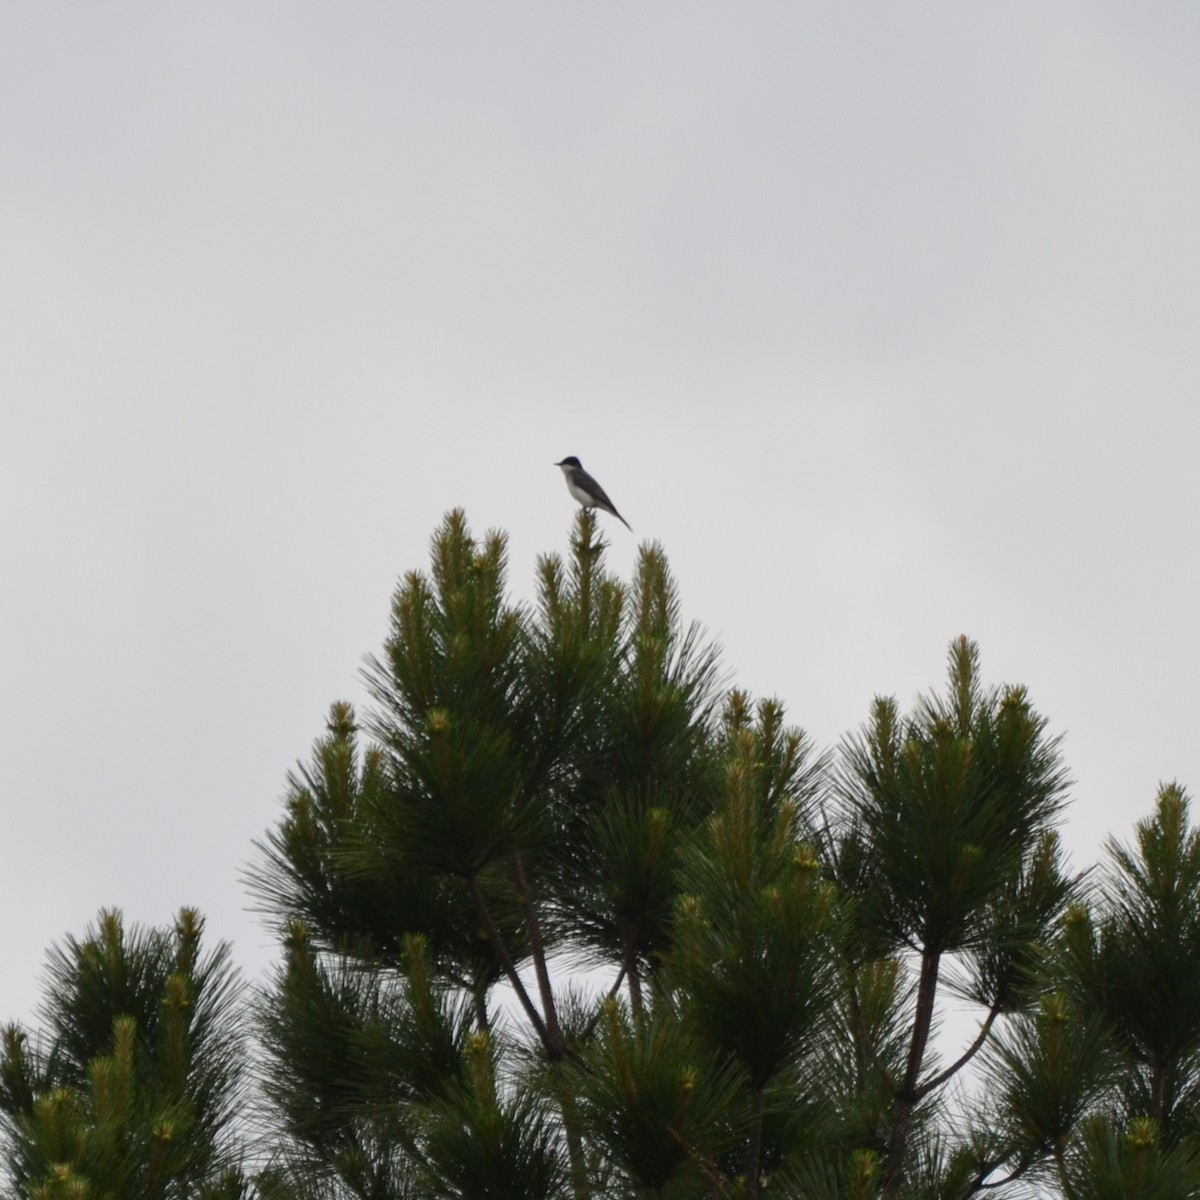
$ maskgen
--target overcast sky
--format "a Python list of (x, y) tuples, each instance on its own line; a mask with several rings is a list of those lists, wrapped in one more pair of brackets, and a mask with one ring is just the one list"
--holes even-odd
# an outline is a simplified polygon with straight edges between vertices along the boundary
[(333, 699), (362, 700), (361, 659), (381, 646), (396, 578), (427, 563), (428, 537), (449, 507), (464, 506), (474, 530), (508, 530), (513, 598), (532, 596), (536, 554), (565, 550), (575, 508), (552, 462), (573, 453), (600, 479), (637, 534), (609, 521), (613, 567), (627, 575), (640, 538), (663, 542), (689, 616), (710, 630), (738, 684), (777, 697), (822, 746), (862, 723), (876, 692), (910, 701), (943, 681), (948, 641), (963, 632), (979, 641), (988, 681), (1025, 683), (1063, 742), (1075, 784), (1064, 836), (1078, 868), (1150, 810), (1160, 779), (1200, 788), (1197, 514), (1200, 510), (1200, 5), (1064, 3), (688, 3), (5, 5), (0, 10), (0, 746), (3, 765), (0, 1020), (31, 1014), (48, 945), (115, 904), (132, 920), (165, 923), (182, 904), (197, 905), (252, 979), (274, 954), (239, 880), (253, 841), (278, 819), (286, 771), (308, 753)]

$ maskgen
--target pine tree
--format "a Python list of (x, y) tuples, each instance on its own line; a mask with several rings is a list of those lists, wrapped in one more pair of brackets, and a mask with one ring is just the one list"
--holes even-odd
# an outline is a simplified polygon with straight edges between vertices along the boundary
[(41, 1034), (33, 1036), (15, 1024), (4, 1027), (0, 1093), (8, 1175), (20, 1196), (29, 1200), (177, 1200), (239, 1200), (248, 1194), (232, 1126), (244, 1103), (244, 1027), (239, 1023), (240, 985), (224, 944), (206, 955), (201, 952), (203, 922), (194, 910), (182, 909), (172, 930), (126, 929), (119, 913), (105, 910), (82, 940), (70, 938), (50, 953)]
[(989, 1142), (996, 1163), (1070, 1200), (1149, 1196), (1180, 1200), (1200, 1195), (1200, 1020), (1200, 835), (1189, 825), (1187, 795), (1174, 783), (1161, 788), (1153, 817), (1137, 822), (1135, 850), (1113, 839), (1085, 897), (1071, 906), (1051, 947), (1049, 976), (1057, 990), (1045, 994), (1038, 1008), (1016, 1019), (985, 1058), (991, 1105), (975, 1115), (978, 1143)]
[(1127, 1120), (1142, 1117), (1152, 1120), (1167, 1144), (1174, 1145), (1200, 1128), (1200, 833), (1190, 826), (1188, 797), (1176, 783), (1161, 788), (1153, 817), (1137, 822), (1135, 850), (1111, 839), (1108, 845), (1108, 869), (1100, 879), (1094, 910), (1078, 910), (1067, 924), (1063, 947), (1068, 984), (1081, 1008), (1105, 1020), (1131, 1064), (1121, 1095), (1120, 1110)]
[[(885, 1196), (900, 1195), (909, 1166), (920, 1159), (911, 1141), (941, 1091), (983, 1049), (999, 1018), (1027, 1010), (1042, 986), (1041, 958), (1078, 887), (1064, 871), (1054, 823), (1064, 804), (1067, 781), (1056, 744), (1021, 688), (985, 689), (979, 678), (978, 649), (964, 637), (951, 645), (947, 695), (925, 698), (906, 719), (891, 699), (877, 699), (870, 723), (845, 745), (829, 853), (846, 897), (852, 897), (857, 928), (846, 972), (859, 1056), (876, 1067), (877, 1097), (872, 1107)], [(956, 1060), (939, 1069), (929, 1064), (937, 1003), (947, 986), (984, 1010), (978, 1035)], [(952, 1150), (944, 1166), (929, 1158), (937, 1188), (969, 1189), (971, 1176), (991, 1186), (996, 1165), (975, 1150)], [(864, 984), (871, 995), (872, 1021), (859, 1020)], [(911, 968), (912, 993), (898, 968)], [(879, 981), (888, 987), (880, 1009)]]
[[(1190, 1198), (1200, 1193), (1200, 844), (1181, 788), (1166, 786), (1130, 848), (1112, 841), (1104, 868), (1085, 879), (1066, 869), (1056, 832), (1068, 788), (1058, 745), (1022, 688), (986, 688), (973, 642), (951, 643), (947, 688), (903, 712), (893, 699), (876, 699), (866, 725), (830, 755), (818, 754), (777, 703), (728, 689), (714, 648), (685, 624), (662, 548), (644, 545), (628, 585), (608, 573), (593, 513), (579, 513), (568, 559), (541, 558), (533, 605), (508, 600), (504, 537), (474, 538), (456, 510), (433, 537), (430, 570), (402, 578), (382, 654), (368, 663), (369, 713), (336, 702), (308, 763), (289, 774), (284, 814), (260, 845), (251, 890), (280, 939), (281, 961), (252, 1004), (264, 1106), (247, 1104), (241, 1063), (245, 1009), (224, 948), (202, 957), (199, 917), (185, 909), (173, 932), (126, 930), (115, 912), (52, 956), (42, 1039), (8, 1027), (0, 1090), (9, 1177), (21, 1200), (250, 1200), (576, 1200), (599, 1196), (636, 1200), (969, 1200), (973, 1195)], [(934, 1030), (949, 998), (977, 1005), (979, 1032), (947, 1055)], [(231, 1124), (260, 1122), (259, 1170), (247, 1181)]]
[[(573, 1192), (587, 1195), (598, 1166), (585, 1141), (574, 1072), (600, 1014), (582, 1015), (570, 991), (553, 981), (564, 955), (612, 971), (611, 990), (644, 1014), (668, 943), (681, 847), (714, 803), (720, 780), (714, 723), (718, 679), (715, 655), (679, 624), (678, 603), (660, 550), (644, 548), (631, 589), (605, 572), (593, 514), (580, 513), (570, 566), (551, 556), (540, 561), (537, 609), (513, 607), (504, 596), (504, 544), (499, 534), (476, 543), (455, 511), (434, 538), (431, 573), (407, 575), (395, 595), (391, 636), (367, 673), (376, 704), (367, 748), (349, 706), (335, 706), (311, 767), (293, 775), (284, 824), (269, 836), (252, 885), (289, 943), (288, 964), (267, 997), (267, 1010), (308, 1013), (308, 1035), (283, 1036), (291, 1019), (267, 1022), (276, 1092), (315, 1073), (333, 1040), (363, 1023), (362, 1005), (395, 993), (407, 938), (418, 934), (426, 948), (429, 988), (470, 1020), (450, 1038), (464, 1078), (478, 1079), (483, 1058), (503, 1063), (494, 1103), (528, 1107), (533, 1092), (511, 1065), (536, 1047), (537, 1083), (553, 1112), (555, 1137), (544, 1149), (565, 1155)], [(487, 1142), (470, 1113), (486, 1089), (455, 1087), (435, 1097), (414, 1081), (391, 1080), (390, 1101), (404, 1111), (388, 1136), (355, 1134), (351, 1100), (312, 1079), (303, 1090), (320, 1107), (320, 1122), (288, 1109), (287, 1130), (313, 1172), (335, 1178), (350, 1195), (384, 1195), (390, 1179), (418, 1163), (421, 1187), (441, 1186), (430, 1113), (458, 1105), (461, 1123), (482, 1139), (478, 1152), (498, 1155), (491, 1179), (505, 1170), (500, 1142)], [(494, 1028), (490, 1000), (500, 980), (509, 990), (520, 1024)], [(345, 1140), (374, 1165), (358, 1175), (338, 1157)]]
[(740, 1177), (746, 1200), (757, 1200), (763, 1176), (785, 1164), (789, 1153), (810, 1144), (821, 1123), (814, 1083), (821, 1046), (831, 1037), (838, 959), (843, 933), (836, 889), (821, 873), (810, 840), (812, 802), (821, 764), (810, 764), (804, 736), (783, 726), (783, 712), (776, 703), (764, 703), (753, 720), (744, 696), (734, 692), (727, 715), (728, 764), (726, 788), (720, 804), (692, 844), (683, 864), (668, 968), (678, 1020), (695, 1030), (702, 1045), (721, 1060), (735, 1065), (745, 1078), (745, 1135), (740, 1161), (730, 1160), (726, 1173)]
[[(1008, 1129), (955, 1131), (943, 1093), (972, 1060), (1034, 1072), (1053, 1025), (1057, 930), (1083, 896), (1064, 866), (1054, 829), (1067, 789), (1057, 744), (1021, 689), (985, 689), (972, 642), (952, 644), (947, 695), (923, 699), (907, 717), (888, 699), (833, 761), (817, 756), (777, 705), (724, 690), (716, 652), (680, 620), (678, 597), (660, 548), (644, 546), (628, 588), (606, 572), (592, 513), (579, 514), (570, 559), (542, 558), (534, 607), (513, 606), (505, 596), (505, 542), (495, 533), (477, 544), (455, 511), (433, 538), (430, 574), (409, 573), (395, 595), (391, 636), (367, 673), (376, 706), (361, 729), (349, 705), (335, 705), (311, 764), (291, 776), (285, 819), (268, 837), (252, 885), (286, 943), (285, 963), (259, 1005), (269, 1082), (286, 1144), (274, 1176), (296, 1196), (506, 1195), (522, 1173), (547, 1196), (899, 1196), (961, 1196), (1039, 1175), (1054, 1150)], [(946, 1066), (936, 1063), (930, 1040), (947, 989), (982, 1006), (979, 1036)], [(1090, 1076), (1056, 1118), (1070, 1146), (1107, 1085)], [(604, 995), (588, 998), (571, 988), (571, 971), (582, 964), (605, 972)], [(1097, 1023), (1071, 1032), (1078, 1060)]]

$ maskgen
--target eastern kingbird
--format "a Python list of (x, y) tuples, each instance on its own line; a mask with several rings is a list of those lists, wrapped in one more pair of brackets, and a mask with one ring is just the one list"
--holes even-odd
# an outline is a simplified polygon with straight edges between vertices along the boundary
[(600, 508), (615, 516), (632, 532), (632, 528), (617, 510), (599, 483), (583, 469), (577, 457), (570, 456), (555, 464), (563, 471), (569, 493), (584, 508)]

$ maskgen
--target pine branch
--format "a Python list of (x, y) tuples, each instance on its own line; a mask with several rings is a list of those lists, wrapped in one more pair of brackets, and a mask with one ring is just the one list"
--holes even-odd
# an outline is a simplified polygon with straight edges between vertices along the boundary
[(922, 957), (913, 1029), (904, 1081), (895, 1098), (895, 1112), (884, 1173), (884, 1195), (893, 1196), (899, 1193), (913, 1112), (920, 1097), (917, 1084), (933, 1020), (940, 960), (940, 954), (926, 951)]
[(971, 1060), (984, 1044), (996, 1019), (1000, 1013), (999, 1005), (993, 1005), (983, 1023), (977, 1036), (961, 1057), (940, 1073), (916, 1089), (916, 1100), (920, 1100), (946, 1082)]
[(992, 1181), (987, 1181), (986, 1176), (1000, 1164), (998, 1162), (981, 1170), (977, 1176), (970, 1195), (976, 1191), (989, 1190), (1005, 1186), (1014, 1182), (1025, 1174), (1033, 1164), (1035, 1160), (1028, 1156), (1022, 1156), (1016, 1167), (1006, 1176), (1000, 1179)]
[[(603, 1002), (584, 1029), (582, 1038), (585, 1042), (589, 1040), (594, 1032), (605, 1009)], [(605, 1002), (610, 1001), (615, 998), (624, 980), (626, 968), (624, 963), (605, 997)]]
[(507, 948), (502, 935), (493, 917), (480, 888), (477, 875), (471, 875), (468, 880), (471, 895), (498, 960), (514, 989), (516, 995), (548, 1052), (550, 1048), (549, 1036), (546, 1025), (530, 998)]
[(530, 948), (545, 1016), (546, 1048), (551, 1061), (558, 1062), (563, 1056), (565, 1043), (557, 1014), (540, 925), (532, 900), (531, 891), (525, 871), (522, 857), (519, 851), (514, 857), (514, 874), (529, 933)]

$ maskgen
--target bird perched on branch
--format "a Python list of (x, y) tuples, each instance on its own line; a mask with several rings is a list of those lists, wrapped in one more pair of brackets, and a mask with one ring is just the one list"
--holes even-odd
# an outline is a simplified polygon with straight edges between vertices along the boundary
[(599, 483), (583, 469), (578, 457), (570, 456), (555, 464), (563, 471), (568, 490), (573, 498), (584, 508), (600, 508), (614, 516), (624, 524), (632, 533), (632, 528), (617, 510)]

